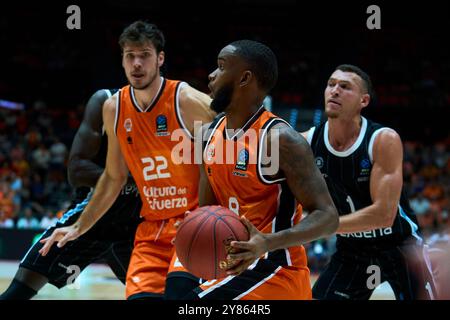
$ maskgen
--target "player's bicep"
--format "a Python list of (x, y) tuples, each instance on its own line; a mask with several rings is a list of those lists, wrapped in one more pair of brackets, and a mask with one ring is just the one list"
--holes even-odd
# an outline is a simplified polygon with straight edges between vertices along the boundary
[(193, 133), (196, 125), (204, 125), (204, 124), (212, 121), (217, 114), (210, 108), (211, 99), (208, 95), (193, 88), (188, 85), (184, 85), (180, 93), (180, 112), (187, 130)]
[(74, 138), (71, 149), (69, 158), (69, 162), (74, 159), (79, 159), (88, 160), (93, 159), (100, 149), (102, 130), (103, 119), (102, 121), (103, 104), (107, 98), (107, 94), (104, 90), (100, 90), (93, 94), (86, 105), (83, 119), (79, 128)]
[(403, 153), (401, 141), (399, 135), (394, 131), (389, 129), (381, 132), (375, 141), (373, 149), (373, 166), (371, 171), (370, 184), (370, 190), (372, 202), (380, 208), (379, 212), (386, 214), (388, 219), (392, 220), (394, 219), (400, 197), (403, 181), (402, 173)]
[(312, 151), (307, 141), (301, 135), (290, 128), (280, 129), (280, 168), (285, 177), (290, 188), (297, 200), (307, 211), (311, 212), (315, 210), (326, 210), (334, 206), (325, 181), (315, 163)]
[(104, 127), (108, 136), (108, 147), (105, 170), (108, 175), (112, 178), (121, 180), (122, 181), (126, 181), (128, 174), (128, 169), (120, 148), (119, 142), (114, 129), (115, 128), (116, 108), (115, 97), (108, 99), (105, 103), (103, 110)]
[(85, 122), (83, 121), (80, 126), (74, 138), (71, 149), (69, 159), (69, 166), (72, 161), (80, 160), (78, 159), (87, 160), (92, 160), (97, 154), (99, 150), (101, 143), (101, 133), (96, 131)]

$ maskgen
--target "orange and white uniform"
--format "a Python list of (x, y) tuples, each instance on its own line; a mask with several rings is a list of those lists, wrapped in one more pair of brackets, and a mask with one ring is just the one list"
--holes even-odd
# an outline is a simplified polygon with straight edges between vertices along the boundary
[[(166, 275), (173, 254), (175, 250), (171, 242), (175, 235), (176, 230), (174, 223), (183, 218), (186, 211), (195, 209), (198, 205), (198, 182), (199, 176), (198, 165), (194, 164), (194, 148), (192, 135), (186, 129), (180, 115), (178, 98), (182, 82), (163, 79), (158, 93), (152, 103), (144, 109), (136, 101), (133, 88), (128, 85), (118, 91), (115, 130), (123, 156), (136, 183), (143, 203), (141, 215), (145, 220), (139, 226), (136, 232), (135, 243), (127, 274), (126, 287), (126, 298), (132, 296), (164, 293)], [(189, 163), (181, 163), (182, 158), (191, 157)], [(181, 142), (188, 146), (181, 151), (179, 147)]]
[[(284, 178), (272, 180), (261, 173), (263, 142), (268, 130), (276, 124), (284, 121), (261, 107), (234, 137), (229, 137), (225, 129), (227, 121), (225, 116), (214, 121), (209, 128), (213, 130), (207, 134), (208, 138), (203, 153), (203, 161), (206, 174), (219, 205), (226, 207), (246, 218), (259, 230), (265, 233), (272, 233), (289, 228), (301, 221), (302, 207), (297, 203)], [(245, 271), (237, 276), (231, 276), (206, 282), (194, 290), (199, 299), (244, 299), (248, 300), (267, 299), (312, 299), (309, 270), (304, 246), (300, 245), (286, 249), (282, 249), (271, 252), (257, 260)], [(229, 154), (234, 154), (231, 160)]]

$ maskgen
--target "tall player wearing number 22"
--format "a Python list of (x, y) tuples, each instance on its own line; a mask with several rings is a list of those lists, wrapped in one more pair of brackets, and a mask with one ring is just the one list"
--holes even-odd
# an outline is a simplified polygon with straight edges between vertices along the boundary
[[(108, 139), (108, 150), (105, 170), (98, 182), (91, 200), (78, 221), (73, 225), (55, 233), (48, 239), (48, 246), (58, 240), (60, 246), (86, 232), (106, 211), (114, 201), (127, 179), (129, 169), (137, 185), (143, 203), (141, 215), (144, 219), (136, 231), (135, 242), (127, 274), (126, 287), (126, 295), (127, 299), (162, 298), (164, 294), (166, 276), (174, 250), (172, 242), (176, 229), (173, 225), (183, 218), (186, 211), (195, 209), (198, 205), (198, 167), (193, 160), (193, 133), (194, 121), (210, 122), (216, 114), (208, 108), (211, 100), (207, 95), (196, 90), (185, 83), (169, 80), (160, 76), (160, 68), (164, 62), (164, 35), (155, 25), (138, 21), (127, 27), (120, 37), (119, 42), (122, 48), (122, 63), (130, 85), (123, 87), (120, 91), (105, 102), (103, 118)], [(184, 152), (192, 154), (192, 161), (179, 164), (172, 155), (174, 147), (186, 140)]]

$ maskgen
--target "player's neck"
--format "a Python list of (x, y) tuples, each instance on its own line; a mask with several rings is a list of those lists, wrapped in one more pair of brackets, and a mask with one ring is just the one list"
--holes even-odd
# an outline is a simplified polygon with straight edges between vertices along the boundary
[(246, 109), (242, 108), (242, 104), (236, 104), (227, 110), (226, 114), (227, 120), (226, 128), (229, 129), (239, 130), (240, 128), (244, 127), (247, 122), (255, 115), (255, 113), (259, 111), (262, 105), (262, 101), (261, 103), (253, 103), (251, 108)]
[(338, 151), (345, 151), (353, 145), (357, 139), (360, 133), (362, 123), (362, 119), (359, 115), (351, 119), (337, 119), (328, 118), (328, 139), (333, 148)]
[(160, 89), (162, 82), (161, 76), (157, 76), (148, 87), (142, 90), (139, 90), (135, 88), (133, 88), (136, 99), (140, 107), (145, 108), (151, 104), (154, 100)]

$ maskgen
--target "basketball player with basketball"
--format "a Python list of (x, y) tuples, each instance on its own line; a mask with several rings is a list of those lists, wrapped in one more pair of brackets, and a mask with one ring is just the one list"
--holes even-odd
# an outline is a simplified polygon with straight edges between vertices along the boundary
[(129, 84), (105, 102), (103, 114), (105, 129), (108, 136), (108, 146), (106, 167), (95, 188), (92, 198), (77, 221), (71, 226), (56, 230), (50, 238), (44, 239), (43, 255), (56, 240), (59, 247), (87, 232), (109, 208), (127, 179), (129, 170), (136, 182), (143, 204), (141, 215), (144, 219), (136, 231), (135, 243), (128, 270), (126, 284), (126, 299), (161, 299), (164, 293), (166, 275), (174, 250), (172, 242), (176, 230), (174, 225), (184, 218), (184, 212), (198, 207), (198, 167), (193, 160), (188, 163), (178, 164), (174, 162), (172, 151), (179, 142), (171, 138), (175, 133), (193, 149), (193, 133), (194, 121), (209, 122), (214, 118), (215, 114), (209, 107), (211, 99), (207, 95), (196, 90), (185, 83), (166, 79), (160, 76), (160, 68), (164, 62), (164, 35), (154, 24), (138, 21), (125, 28), (118, 42), (122, 49), (122, 62)]
[[(49, 283), (59, 288), (66, 286), (77, 271), (82, 271), (89, 265), (101, 259), (105, 260), (119, 280), (124, 284), (127, 270), (133, 246), (134, 237), (137, 226), (141, 221), (140, 217), (141, 201), (138, 194), (136, 185), (133, 180), (129, 179), (114, 204), (92, 229), (68, 245), (62, 248), (53, 246), (44, 258), (39, 252), (43, 246), (42, 242), (37, 241), (26, 254), (20, 263), (19, 268), (7, 290), (0, 296), (0, 300), (20, 300), (31, 299), (45, 284)], [(104, 102), (118, 90), (99, 90), (91, 96), (86, 106), (83, 120), (75, 136), (71, 149), (68, 164), (68, 175), (71, 185), (76, 187), (74, 200), (69, 208), (58, 222), (44, 232), (41, 238), (45, 238), (51, 235), (55, 229), (72, 225), (78, 218), (91, 197), (91, 191), (103, 171), (106, 158), (107, 139), (103, 129), (102, 111)]]
[[(283, 120), (266, 110), (262, 104), (264, 99), (276, 82), (278, 74), (276, 57), (268, 47), (258, 42), (247, 40), (232, 42), (221, 50), (218, 56), (218, 68), (209, 75), (212, 99), (211, 108), (218, 113), (225, 111), (224, 115), (216, 118), (213, 122), (205, 127), (203, 162), (200, 171), (199, 202), (200, 206), (217, 204), (230, 209), (241, 216), (249, 231), (250, 237), (248, 241), (233, 241), (227, 263), (228, 277), (207, 282), (199, 286), (193, 282), (190, 292), (172, 291), (169, 286), (176, 286), (176, 279), (170, 272), (167, 279), (167, 299), (311, 299), (312, 294), (305, 250), (302, 244), (334, 233), (338, 225), (338, 215), (323, 178), (315, 165), (311, 150), (306, 140)], [(227, 154), (227, 150), (235, 150), (234, 161), (225, 163), (218, 160)], [(268, 168), (262, 160), (263, 155), (270, 154), (271, 163)], [(302, 207), (310, 213), (300, 223)], [(279, 161), (274, 160), (279, 153)]]
[[(342, 65), (337, 67), (328, 80), (324, 95), (327, 121), (303, 133), (313, 150), (317, 166), (324, 176), (340, 217), (336, 246), (337, 250), (315, 284), (313, 290), (313, 295), (315, 299), (368, 300), (376, 286), (369, 279), (376, 271), (381, 282), (388, 281), (398, 300), (431, 299), (435, 296), (435, 287), (423, 240), (418, 233), (418, 226), (414, 215), (402, 190), (402, 168), (403, 162), (402, 143), (398, 134), (392, 129), (383, 126), (361, 116), (361, 110), (368, 106), (373, 96), (372, 84), (368, 75), (358, 67), (351, 65)], [(415, 261), (422, 261), (414, 272), (412, 266)]]

